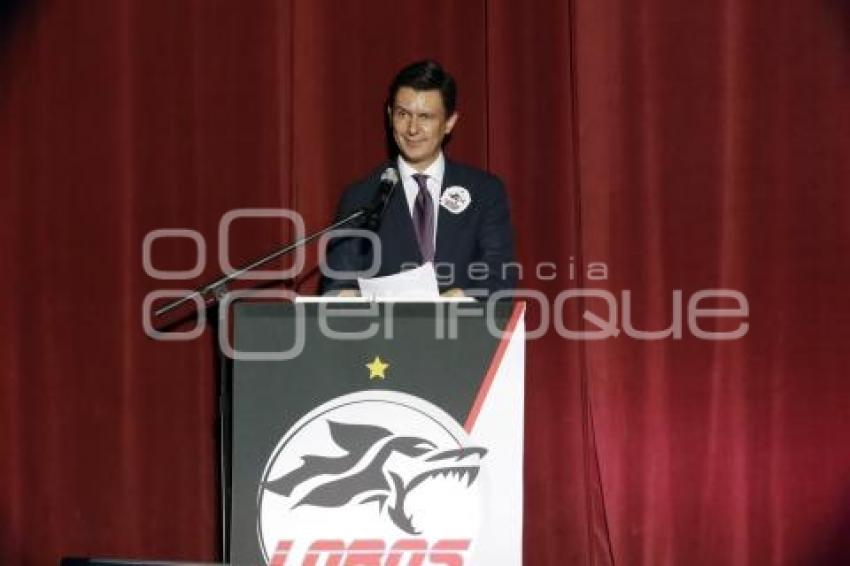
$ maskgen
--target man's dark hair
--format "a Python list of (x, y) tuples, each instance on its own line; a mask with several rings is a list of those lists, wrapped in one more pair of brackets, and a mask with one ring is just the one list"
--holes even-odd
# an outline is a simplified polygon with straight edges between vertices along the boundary
[(442, 68), (438, 62), (430, 60), (426, 60), (413, 63), (403, 68), (395, 77), (390, 88), (388, 106), (392, 109), (398, 90), (403, 87), (409, 87), (417, 91), (439, 90), (441, 95), (447, 118), (454, 114), (456, 105), (456, 86), (454, 78)]

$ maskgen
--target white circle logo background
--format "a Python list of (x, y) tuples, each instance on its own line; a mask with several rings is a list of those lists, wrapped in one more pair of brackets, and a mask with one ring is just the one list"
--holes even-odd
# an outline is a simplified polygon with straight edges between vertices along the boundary
[[(471, 447), (467, 433), (453, 418), (436, 406), (418, 397), (398, 392), (374, 390), (354, 393), (336, 398), (314, 409), (291, 427), (277, 445), (266, 465), (258, 492), (258, 538), (267, 563), (279, 540), (294, 540), (293, 551), (302, 552), (307, 549), (298, 547), (319, 539), (379, 539), (392, 541), (404, 538), (424, 537), (430, 539), (468, 539), (474, 542), (484, 502), (484, 493), (489, 492), (483, 465), (472, 483), (451, 474), (429, 478), (410, 491), (405, 499), (404, 510), (419, 534), (413, 535), (402, 530), (387, 516), (387, 509), (395, 500), (391, 493), (381, 509), (376, 501), (365, 503), (353, 502), (332, 508), (297, 503), (305, 496), (305, 489), (294, 489), (289, 497), (269, 490), (264, 485), (302, 466), (304, 456), (341, 457), (347, 453), (334, 442), (329, 429), (329, 422), (386, 428), (394, 437), (416, 437), (431, 443), (442, 451)], [(391, 486), (386, 470), (391, 469), (403, 476), (410, 476), (423, 461), (395, 454), (386, 461), (384, 475)], [(308, 489), (330, 480), (325, 474), (305, 483)], [(365, 464), (361, 460), (352, 470), (362, 469)]]

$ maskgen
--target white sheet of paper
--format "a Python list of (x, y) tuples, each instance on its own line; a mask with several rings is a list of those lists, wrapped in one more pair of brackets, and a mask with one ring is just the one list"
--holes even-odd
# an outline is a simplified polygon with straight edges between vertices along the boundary
[(392, 275), (367, 279), (358, 278), (358, 283), (362, 297), (374, 300), (393, 299), (412, 299), (426, 301), (438, 300), (440, 296), (436, 274), (432, 263), (428, 262), (419, 267)]

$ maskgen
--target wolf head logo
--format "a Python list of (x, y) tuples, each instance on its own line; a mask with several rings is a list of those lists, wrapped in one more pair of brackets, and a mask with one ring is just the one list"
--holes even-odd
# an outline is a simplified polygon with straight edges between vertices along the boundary
[(288, 497), (295, 501), (292, 507), (309, 506), (336, 508), (351, 505), (377, 504), (377, 512), (385, 516), (399, 529), (411, 535), (420, 534), (414, 526), (414, 517), (405, 510), (405, 503), (409, 494), (428, 481), (437, 478), (453, 478), (469, 487), (477, 480), (481, 460), (487, 453), (486, 449), (478, 447), (441, 449), (428, 439), (413, 436), (395, 435), (389, 430), (379, 426), (360, 424), (349, 424), (327, 420), (328, 430), (333, 442), (339, 449), (339, 455), (308, 454), (301, 457), (301, 465), (278, 478), (265, 481), (263, 487), (274, 493)]

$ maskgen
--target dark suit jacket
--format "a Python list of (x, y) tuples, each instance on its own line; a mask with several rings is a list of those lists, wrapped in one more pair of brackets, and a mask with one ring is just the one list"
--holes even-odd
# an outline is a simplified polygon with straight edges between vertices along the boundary
[[(464, 211), (456, 214), (439, 205), (435, 258), (434, 262), (441, 291), (457, 286), (472, 294), (488, 294), (500, 289), (513, 288), (516, 282), (516, 267), (505, 265), (514, 262), (513, 239), (506, 194), (502, 183), (496, 176), (446, 159), (442, 193), (447, 187), (460, 186), (469, 191), (471, 202)], [(377, 233), (381, 243), (378, 276), (390, 275), (421, 264), (422, 260), (416, 239), (411, 215), (400, 180), (391, 197)], [(372, 265), (373, 250), (368, 240), (361, 238), (341, 238), (332, 241), (327, 251), (327, 264), (335, 270), (362, 271)], [(397, 167), (394, 162), (386, 162), (363, 181), (350, 186), (342, 196), (337, 213), (338, 221), (355, 210), (372, 202), (379, 187), (381, 175), (387, 167)], [(357, 288), (356, 278), (332, 280), (324, 276), (321, 287), (322, 292)]]

